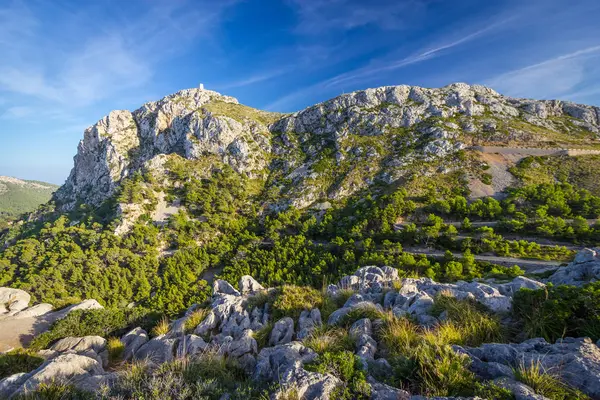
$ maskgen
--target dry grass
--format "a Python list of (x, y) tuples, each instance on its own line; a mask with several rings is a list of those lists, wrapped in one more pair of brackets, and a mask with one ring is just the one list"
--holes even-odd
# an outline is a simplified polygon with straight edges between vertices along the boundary
[(153, 327), (151, 331), (151, 335), (155, 337), (158, 336), (163, 335), (169, 332), (170, 328), (170, 324), (168, 319), (164, 316), (158, 323), (157, 325)]
[(323, 354), (326, 352), (336, 352), (346, 350), (353, 350), (354, 344), (346, 329), (340, 328), (333, 328), (324, 326), (316, 329), (307, 337), (303, 341), (306, 346), (312, 349), (319, 354)]
[(192, 312), (189, 316), (185, 322), (184, 326), (184, 330), (186, 334), (192, 333), (198, 325), (200, 325), (210, 312), (209, 309), (202, 308)]

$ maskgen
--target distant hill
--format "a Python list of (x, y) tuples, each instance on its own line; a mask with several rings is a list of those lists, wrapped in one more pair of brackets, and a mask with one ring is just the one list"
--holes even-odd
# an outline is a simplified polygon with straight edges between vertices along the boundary
[(20, 214), (32, 211), (41, 204), (46, 202), (51, 199), (51, 195), (59, 186), (43, 182), (17, 179), (12, 177), (0, 176), (0, 221), (6, 221), (18, 217)]

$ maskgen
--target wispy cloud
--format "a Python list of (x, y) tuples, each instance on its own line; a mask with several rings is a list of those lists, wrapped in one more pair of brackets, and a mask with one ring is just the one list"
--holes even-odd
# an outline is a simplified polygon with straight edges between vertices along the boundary
[(415, 64), (427, 61), (447, 53), (453, 49), (491, 33), (496, 32), (518, 17), (517, 15), (500, 17), (484, 26), (472, 27), (470, 31), (446, 32), (439, 38), (435, 38), (427, 45), (407, 56), (399, 57), (392, 57), (397, 54), (398, 50), (380, 58), (371, 60), (368, 65), (337, 75), (284, 96), (267, 105), (267, 109), (276, 111), (283, 110), (290, 104), (310, 93), (321, 92), (338, 88), (358, 82), (366, 82), (371, 78)]
[(372, 0), (367, 2), (360, 0), (289, 0), (290, 4), (298, 11), (298, 23), (296, 27), (296, 32), (311, 35), (319, 35), (327, 31), (343, 31), (373, 25), (383, 29), (392, 30), (401, 29), (414, 13), (424, 8), (424, 2), (415, 0), (411, 1), (391, 1)]
[(597, 70), (588, 68), (590, 66), (597, 65), (600, 54), (600, 45), (588, 47), (550, 58), (543, 61), (501, 74), (486, 81), (483, 83), (505, 94), (518, 97), (552, 98), (559, 97), (574, 97), (579, 92), (585, 93), (579, 86), (587, 81), (591, 73), (595, 74), (595, 78), (600, 78)]
[(217, 88), (221, 90), (248, 86), (273, 79), (274, 78), (279, 77), (289, 72), (294, 69), (293, 66), (286, 66), (288, 67), (279, 68), (271, 70), (266, 72), (248, 76), (239, 80), (226, 83), (221, 85), (217, 84)]
[(383, 73), (396, 70), (410, 65), (419, 63), (439, 56), (448, 52), (452, 49), (477, 39), (487, 34), (492, 33), (517, 17), (513, 16), (490, 24), (482, 28), (477, 28), (460, 36), (456, 34), (443, 35), (455, 38), (435, 43), (421, 49), (408, 56), (397, 59), (389, 59), (387, 56), (382, 59), (372, 61), (368, 66), (345, 73), (332, 78), (325, 82), (325, 87), (335, 87), (345, 83), (361, 80)]
[(186, 7), (186, 2), (156, 2), (132, 21), (120, 15), (110, 26), (94, 26), (95, 17), (93, 8), (79, 13), (62, 15), (60, 10), (52, 10), (66, 20), (71, 32), (81, 36), (74, 40), (64, 40), (60, 37), (52, 37), (51, 27), (44, 25), (34, 11), (21, 2), (13, 3), (0, 9), (0, 53), (4, 54), (0, 68), (0, 91), (31, 97), (38, 100), (69, 104), (73, 106), (86, 105), (134, 87), (139, 87), (150, 80), (157, 65), (165, 58), (180, 50), (196, 37), (210, 33), (219, 22), (225, 8), (231, 1), (215, 3), (203, 2), (201, 8), (195, 1), (193, 11)]

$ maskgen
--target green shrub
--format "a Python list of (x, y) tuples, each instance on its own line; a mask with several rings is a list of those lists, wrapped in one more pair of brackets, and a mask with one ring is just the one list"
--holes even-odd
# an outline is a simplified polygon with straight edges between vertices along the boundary
[(284, 317), (290, 317), (297, 320), (303, 310), (311, 310), (314, 308), (320, 308), (324, 301), (324, 297), (322, 293), (314, 288), (289, 285), (283, 285), (278, 291), (272, 306), (272, 314), (274, 319), (277, 320)]
[(119, 338), (114, 337), (110, 337), (107, 342), (108, 359), (110, 364), (114, 364), (122, 360), (123, 353), (125, 349), (125, 346)]
[(265, 325), (260, 329), (252, 333), (253, 338), (257, 341), (258, 348), (260, 349), (268, 346), (268, 344), (270, 337), (274, 325), (272, 322)]
[(548, 342), (553, 342), (560, 338), (567, 336), (577, 337), (588, 336), (595, 341), (600, 339), (600, 282), (594, 282), (580, 288), (571, 286), (554, 286), (550, 285), (545, 288), (535, 290), (523, 289), (515, 294), (513, 302), (514, 314), (522, 326), (523, 330), (528, 337), (544, 337)]
[(424, 330), (405, 318), (390, 318), (380, 331), (379, 336), (383, 351), (394, 369), (394, 376), (387, 379), (388, 383), (398, 387), (408, 384), (412, 391), (428, 396), (468, 396), (473, 394), (476, 380), (475, 376), (468, 368), (470, 361), (467, 356), (455, 353), (445, 341), (448, 339), (435, 330)]
[(339, 352), (325, 352), (313, 363), (305, 365), (305, 369), (323, 374), (332, 374), (344, 382), (345, 387), (339, 389), (333, 394), (332, 398), (337, 399), (345, 399), (349, 400), (356, 399), (370, 399), (370, 387), (366, 381), (366, 376), (363, 370), (360, 358), (351, 351), (341, 351)]
[(155, 324), (158, 318), (158, 314), (141, 308), (134, 308), (132, 309), (109, 309), (87, 310), (75, 311), (70, 313), (64, 318), (54, 323), (49, 330), (36, 337), (30, 344), (30, 348), (37, 350), (48, 348), (54, 341), (71, 336), (78, 337), (92, 335), (96, 335), (104, 337), (111, 336), (120, 336), (125, 333), (127, 329), (140, 326), (148, 330)]
[(44, 359), (36, 355), (33, 351), (21, 349), (16, 350), (4, 354), (0, 354), (0, 379), (18, 373), (29, 372), (37, 368), (43, 363)]

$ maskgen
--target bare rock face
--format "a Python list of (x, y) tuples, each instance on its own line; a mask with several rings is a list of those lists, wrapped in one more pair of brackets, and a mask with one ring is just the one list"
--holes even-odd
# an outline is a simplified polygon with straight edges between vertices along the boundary
[[(600, 108), (559, 101), (540, 101), (509, 98), (483, 86), (458, 83), (441, 88), (431, 89), (401, 85), (362, 90), (340, 96), (289, 115), (270, 115), (264, 118), (267, 113), (239, 105), (236, 99), (203, 89), (187, 89), (145, 105), (133, 112), (124, 110), (114, 111), (86, 130), (75, 158), (75, 165), (67, 182), (55, 195), (60, 210), (70, 210), (79, 202), (97, 205), (113, 195), (121, 180), (144, 167), (152, 169), (157, 158), (173, 154), (192, 160), (211, 158), (230, 166), (237, 172), (264, 178), (273, 171), (288, 183), (280, 191), (285, 199), (280, 206), (291, 205), (303, 209), (321, 198), (339, 199), (354, 193), (378, 180), (390, 183), (402, 177), (409, 164), (451, 157), (466, 146), (484, 141), (505, 145), (509, 140), (525, 143), (549, 141), (538, 129), (559, 132), (587, 132), (600, 137)], [(353, 174), (322, 167), (325, 161), (329, 167), (356, 166)], [(342, 174), (341, 179), (331, 179), (331, 174)]]
[(30, 295), (26, 292), (22, 290), (5, 287), (1, 287), (0, 290), (0, 315), (5, 313), (10, 315), (18, 312), (23, 310), (27, 308), (30, 300)]
[(212, 113), (203, 107), (210, 103), (238, 104), (236, 99), (203, 89), (188, 89), (176, 93), (156, 102), (147, 103), (133, 113), (125, 110), (114, 111), (86, 130), (78, 148), (74, 167), (65, 185), (55, 194), (62, 210), (71, 210), (78, 201), (96, 205), (113, 195), (120, 181), (131, 174), (157, 155), (176, 153), (188, 159), (202, 158), (208, 154), (216, 155), (239, 172), (248, 172), (265, 168), (267, 160), (264, 156), (256, 159), (250, 156), (258, 150), (268, 151), (268, 130), (266, 126), (251, 120), (236, 121), (232, 118)]
[(547, 343), (543, 338), (529, 340), (519, 344), (485, 344), (477, 348), (464, 348), (456, 347), (457, 351), (465, 353), (471, 357), (472, 365), (478, 375), (491, 379), (506, 378), (512, 378), (512, 366), (521, 365), (528, 367), (532, 365), (540, 365), (542, 370), (556, 372), (565, 383), (580, 390), (593, 398), (600, 398), (600, 349), (588, 338), (567, 338), (559, 340), (554, 344)]
[(70, 353), (61, 355), (45, 362), (39, 367), (32, 372), (11, 377), (11, 384), (6, 386), (1, 394), (7, 398), (24, 394), (36, 390), (41, 384), (60, 383), (72, 384), (84, 390), (92, 391), (98, 388), (98, 385), (104, 375), (104, 371), (101, 364), (96, 360), (87, 356)]
[(581, 250), (576, 256), (573, 262), (564, 267), (560, 267), (556, 272), (547, 279), (547, 281), (556, 285), (565, 285), (582, 286), (588, 283), (596, 281), (600, 279), (600, 249), (598, 248)]

